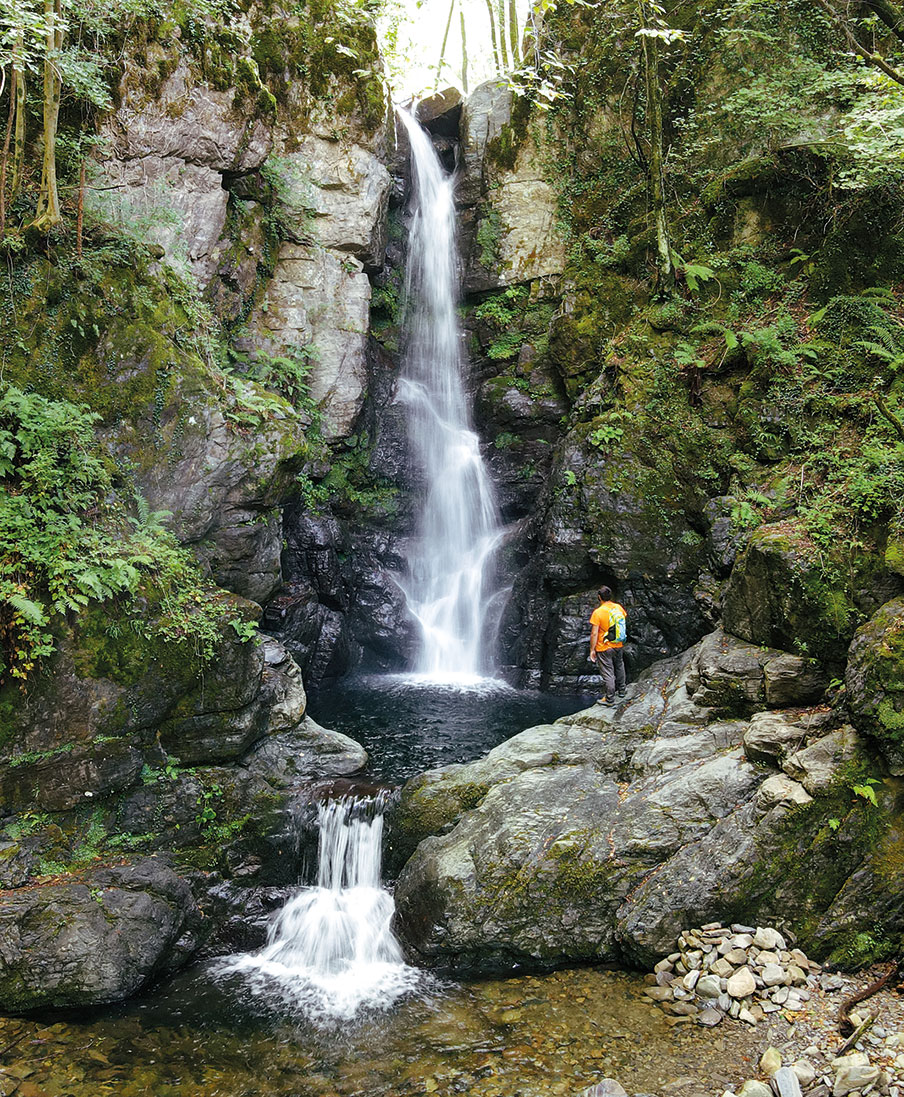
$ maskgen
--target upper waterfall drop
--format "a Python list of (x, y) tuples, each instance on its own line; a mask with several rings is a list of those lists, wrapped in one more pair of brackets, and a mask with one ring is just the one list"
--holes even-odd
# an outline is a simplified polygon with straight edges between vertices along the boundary
[(425, 490), (417, 549), (411, 556), (410, 573), (403, 583), (408, 605), (421, 627), (421, 641), (413, 670), (428, 677), (453, 682), (477, 678), (491, 671), (495, 554), (503, 535), (492, 487), (472, 424), (463, 378), (465, 362), (456, 306), (458, 293), (454, 177), (446, 174), (427, 134), (409, 113), (398, 111), (410, 141), (414, 194), (407, 269), (405, 321), (407, 340), (399, 397), (409, 407), (408, 426), (412, 451), (423, 472)]

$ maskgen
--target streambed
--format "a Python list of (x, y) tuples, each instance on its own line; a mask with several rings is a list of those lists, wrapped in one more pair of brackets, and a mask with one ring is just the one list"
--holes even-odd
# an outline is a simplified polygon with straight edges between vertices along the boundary
[(642, 981), (638, 976), (589, 968), (462, 985), (433, 985), (384, 1014), (374, 1014), (334, 1028), (315, 1028), (239, 995), (201, 971), (185, 973), (158, 995), (82, 1020), (65, 1020), (50, 1024), (11, 1019), (0, 1021), (0, 1044), (7, 1067), (27, 1077), (21, 1097), (95, 1097), (106, 1094), (133, 1097), (404, 1097), (416, 1094), (469, 1094), (479, 1097), (544, 1097), (575, 1094), (601, 1077), (616, 1076), (629, 1092), (675, 1093), (685, 1097), (717, 1093), (753, 1072), (764, 1035), (727, 1025), (717, 1034), (687, 1023), (671, 1027), (660, 1010), (641, 1001)]
[[(472, 1094), (476, 1097), (538, 1097), (575, 1094), (602, 1077), (615, 1075), (630, 1092), (671, 1093), (686, 1097), (719, 1092), (753, 1069), (764, 1034), (726, 1026), (717, 1034), (689, 1023), (671, 1024), (660, 1010), (641, 1000), (643, 981), (638, 975), (587, 968), (458, 984), (415, 973), (414, 987), (384, 1010), (363, 1010), (353, 1019), (312, 1021), (276, 984), (253, 979), (222, 960), (188, 970), (145, 997), (87, 1015), (0, 1020), (0, 1060), (11, 1078), (21, 1078), (17, 1097), (152, 1097), (407, 1097), (414, 1094)], [(519, 692), (489, 680), (464, 690), (400, 678), (351, 682), (310, 702), (317, 721), (352, 733), (371, 751), (370, 777), (393, 782), (432, 766), (470, 760), (516, 732), (584, 707), (589, 699)]]

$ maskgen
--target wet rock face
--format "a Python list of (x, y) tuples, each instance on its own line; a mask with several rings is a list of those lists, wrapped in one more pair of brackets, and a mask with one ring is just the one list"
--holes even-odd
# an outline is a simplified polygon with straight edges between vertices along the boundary
[(424, 98), (417, 103), (415, 114), (416, 120), (431, 134), (455, 140), (459, 135), (460, 120), (465, 99), (458, 89), (451, 87)]
[[(765, 910), (825, 954), (835, 947), (853, 903), (885, 894), (886, 883), (871, 859), (875, 832), (865, 810), (845, 820), (850, 829), (842, 844), (818, 840), (839, 803), (851, 801), (844, 774), (869, 765), (869, 753), (851, 729), (828, 727), (825, 709), (764, 712), (724, 718), (701, 691), (701, 667), (712, 667), (712, 649), (721, 650), (720, 672), (743, 671), (750, 646), (717, 634), (683, 655), (655, 665), (641, 675), (626, 702), (614, 709), (597, 707), (514, 737), (479, 761), (423, 774), (406, 785), (392, 824), (396, 855), (409, 856), (396, 887), (398, 928), (414, 957), (442, 967), (473, 971), (584, 960), (654, 960), (670, 951), (682, 926), (719, 918), (739, 921)], [(893, 925), (903, 924), (904, 908), (881, 898)], [(877, 810), (891, 810), (895, 794), (892, 790)], [(755, 663), (761, 690), (764, 679), (761, 663)], [(846, 880), (858, 886), (845, 896)], [(764, 662), (783, 656), (767, 651)]]
[(566, 688), (592, 672), (585, 657), (590, 614), (597, 604), (596, 589), (601, 583), (611, 586), (628, 613), (628, 641), (625, 652), (631, 666), (639, 670), (659, 658), (688, 648), (707, 630), (707, 607), (698, 587), (698, 575), (707, 565), (704, 540), (690, 521), (700, 500), (677, 497), (666, 507), (650, 485), (654, 472), (641, 456), (626, 446), (607, 454), (577, 435), (561, 442), (556, 461), (557, 484), (531, 531), (534, 553), (516, 581), (503, 628), (509, 661), (548, 687)]

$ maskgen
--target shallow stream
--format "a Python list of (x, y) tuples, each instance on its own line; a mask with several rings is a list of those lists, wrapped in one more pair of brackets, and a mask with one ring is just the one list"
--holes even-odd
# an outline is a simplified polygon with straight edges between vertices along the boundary
[(460, 985), (426, 987), (391, 1010), (331, 1028), (316, 1028), (252, 999), (197, 972), (183, 975), (160, 994), (92, 1019), (45, 1024), (19, 1020), (0, 1021), (2, 1060), (28, 1076), (20, 1097), (100, 1097), (360, 1097), (405, 1097), (416, 1094), (468, 1094), (478, 1097), (539, 1097), (574, 1094), (603, 1077), (616, 1076), (630, 1093), (675, 1094), (684, 1097), (717, 1093), (751, 1073), (762, 1036), (733, 1027), (717, 1034), (686, 1023), (671, 1027), (660, 1010), (641, 1001), (642, 983), (637, 976), (586, 969)]

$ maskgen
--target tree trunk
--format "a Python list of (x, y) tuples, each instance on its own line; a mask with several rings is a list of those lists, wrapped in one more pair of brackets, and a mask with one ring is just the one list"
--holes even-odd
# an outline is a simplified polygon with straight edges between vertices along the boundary
[(83, 230), (84, 214), (84, 199), (86, 176), (86, 160), (82, 158), (80, 166), (77, 208), (76, 246), (78, 260), (82, 259)]
[(510, 66), (507, 48), (506, 31), (505, 0), (497, 0), (498, 24), (499, 30), (500, 52), (503, 72), (509, 71)]
[(460, 7), (460, 18), (462, 53), (462, 67), (461, 71), (462, 87), (464, 94), (468, 95), (467, 58), (466, 33), (464, 11)]
[(11, 71), (9, 93), (9, 106), (7, 123), (5, 131), (2, 152), (0, 156), (0, 236), (6, 233), (6, 182), (10, 143), (14, 122), (16, 102), (16, 88), (17, 72), (15, 67), (11, 64)]
[(516, 68), (520, 61), (521, 42), (519, 33), (516, 0), (509, 0), (508, 8), (509, 14), (509, 26), (511, 55), (512, 69)]
[(867, 5), (895, 34), (898, 38), (904, 41), (904, 14), (898, 6), (888, 0), (866, 0)]
[[(649, 136), (649, 174), (651, 203), (656, 231), (657, 266), (657, 284), (662, 291), (670, 289), (674, 281), (674, 275), (668, 226), (666, 217), (663, 154), (662, 93), (659, 77), (659, 41), (654, 37), (641, 34), (646, 82), (646, 105)], [(639, 4), (642, 28), (648, 26), (644, 3)]]
[(436, 73), (436, 81), (434, 91), (438, 91), (440, 86), (442, 70), (445, 63), (445, 58), (448, 39), (455, 6), (456, 0), (451, 0), (447, 21), (441, 47)]
[(22, 52), (24, 48), (24, 37), (21, 31), (18, 35), (12, 64), (15, 82), (15, 126), (13, 142), (13, 156), (10, 189), (10, 201), (14, 200), (22, 185), (24, 168), (26, 112), (26, 76), (22, 61)]
[(61, 0), (45, 0), (45, 16), (47, 21), (46, 40), (46, 53), (43, 72), (43, 149), (41, 185), (34, 227), (46, 232), (62, 220), (57, 184), (55, 146), (59, 115), (61, 91), (57, 62), (63, 39)]
[(496, 63), (497, 72), (503, 72), (502, 62), (497, 38), (495, 17), (492, 4), (492, 0), (486, 0), (490, 29), (491, 42), (493, 53)]

